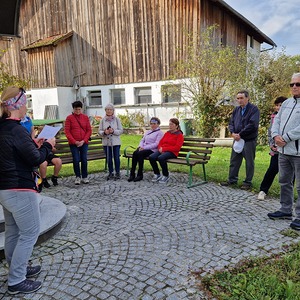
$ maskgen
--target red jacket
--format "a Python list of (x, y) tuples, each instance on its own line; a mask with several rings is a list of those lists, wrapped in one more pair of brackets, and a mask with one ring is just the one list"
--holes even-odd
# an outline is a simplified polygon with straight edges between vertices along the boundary
[(87, 144), (90, 137), (92, 133), (92, 131), (89, 119), (87, 115), (83, 114), (81, 114), (77, 115), (72, 113), (72, 114), (67, 117), (65, 123), (65, 133), (68, 140), (69, 144), (75, 144), (76, 141), (80, 141), (85, 140), (83, 141)]
[(175, 154), (176, 156), (177, 157), (182, 146), (184, 141), (184, 137), (181, 131), (179, 130), (173, 133), (172, 133), (169, 131), (166, 132), (160, 141), (158, 145), (158, 150), (161, 146), (163, 152), (171, 152)]

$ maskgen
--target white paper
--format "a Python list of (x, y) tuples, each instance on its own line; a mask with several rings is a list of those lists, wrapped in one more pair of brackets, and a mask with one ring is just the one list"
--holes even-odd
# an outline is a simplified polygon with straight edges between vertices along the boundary
[(61, 125), (59, 126), (55, 126), (55, 127), (47, 125), (46, 124), (38, 136), (38, 138), (42, 138), (47, 139), (55, 137), (58, 132), (62, 127)]

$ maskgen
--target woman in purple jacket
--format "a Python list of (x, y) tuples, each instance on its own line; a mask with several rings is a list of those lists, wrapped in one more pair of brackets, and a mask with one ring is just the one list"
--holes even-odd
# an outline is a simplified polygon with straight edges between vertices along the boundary
[[(135, 182), (143, 180), (143, 171), (144, 159), (153, 153), (158, 151), (157, 147), (160, 140), (163, 136), (163, 132), (159, 129), (160, 121), (157, 117), (152, 117), (150, 121), (151, 130), (147, 131), (144, 135), (140, 142), (139, 146), (133, 154), (131, 171), (130, 172), (130, 176), (128, 180), (129, 182), (133, 181)], [(137, 176), (135, 176), (135, 171), (138, 163), (138, 169)]]

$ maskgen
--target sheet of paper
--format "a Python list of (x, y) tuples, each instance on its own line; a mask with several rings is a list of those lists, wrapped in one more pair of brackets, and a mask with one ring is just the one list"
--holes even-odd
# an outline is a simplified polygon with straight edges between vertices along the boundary
[(63, 126), (58, 126), (52, 127), (54, 126), (45, 125), (44, 127), (38, 136), (38, 138), (42, 138), (47, 139), (54, 137), (55, 137), (58, 132), (62, 127)]

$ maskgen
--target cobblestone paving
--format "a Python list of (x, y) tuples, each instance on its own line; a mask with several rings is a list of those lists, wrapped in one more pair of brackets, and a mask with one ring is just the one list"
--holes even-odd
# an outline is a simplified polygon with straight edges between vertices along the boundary
[(203, 274), (236, 263), (245, 257), (266, 255), (280, 251), (282, 246), (298, 240), (282, 235), (281, 231), (288, 228), (289, 221), (272, 221), (265, 216), (268, 212), (278, 208), (278, 199), (270, 199), (263, 201), (258, 201), (253, 193), (236, 189), (227, 188), (211, 183), (189, 189), (186, 188), (187, 175), (181, 174), (172, 174), (170, 182), (166, 185), (151, 182), (152, 174), (146, 173), (143, 181), (136, 183), (128, 183), (124, 175), (120, 181), (106, 181), (104, 173), (90, 175), (90, 184), (75, 186), (73, 177), (60, 180), (60, 186), (45, 189), (44, 194), (62, 200), (67, 206), (67, 214), (61, 229), (50, 239), (33, 249), (33, 263), (41, 263), (43, 271), (38, 278), (43, 282), (43, 286), (37, 293), (26, 295), (17, 295), (12, 298), (6, 293), (7, 285), (7, 268), (4, 260), (0, 262), (0, 299), (99, 299), (104, 300), (123, 299), (142, 300), (159, 299), (170, 300), (185, 299), (190, 300), (205, 299), (203, 293), (197, 289), (190, 271), (202, 269)]

